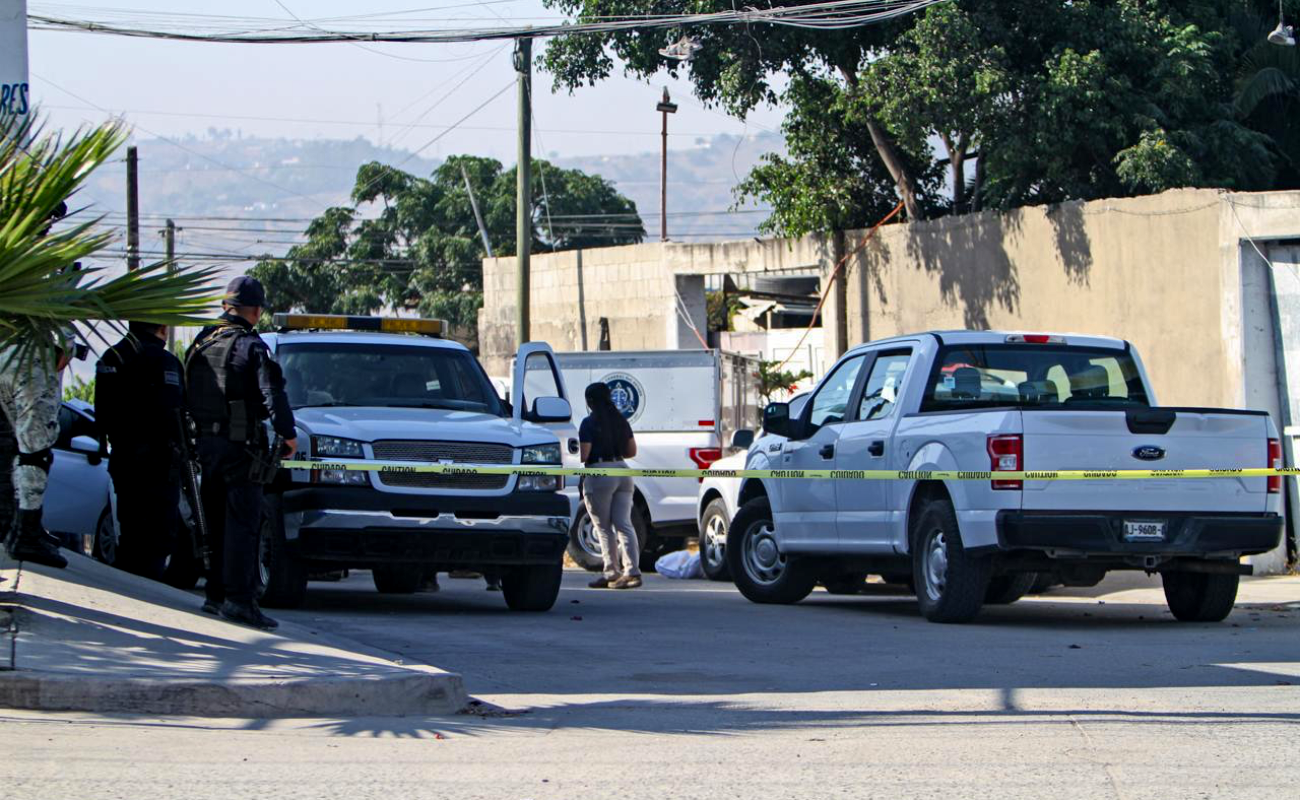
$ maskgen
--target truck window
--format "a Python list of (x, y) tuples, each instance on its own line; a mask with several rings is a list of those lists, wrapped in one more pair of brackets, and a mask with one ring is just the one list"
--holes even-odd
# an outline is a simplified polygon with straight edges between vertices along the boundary
[(856, 420), (863, 421), (882, 419), (890, 415), (897, 401), (911, 356), (910, 351), (881, 354), (877, 357), (868, 376)]
[(560, 380), (556, 372), (551, 359), (546, 353), (536, 352), (528, 355), (525, 364), (523, 398), (525, 410), (531, 411), (536, 399), (543, 397), (561, 397)]
[(844, 421), (853, 389), (866, 356), (856, 356), (839, 364), (818, 390), (811, 400), (809, 435), (827, 424), (834, 424)]
[(1001, 407), (1078, 409), (1087, 408), (1145, 407), (1150, 404), (1136, 363), (1129, 353), (1110, 349), (1076, 347), (1067, 345), (1008, 344), (1001, 345), (949, 346), (941, 350), (921, 408), (923, 412)]
[(314, 342), (295, 343), (282, 341), (276, 355), (284, 372), (286, 392), (293, 408), (343, 406), (444, 409), (503, 415), (503, 408), (487, 376), (471, 354), (461, 350), (439, 347), (372, 343)]

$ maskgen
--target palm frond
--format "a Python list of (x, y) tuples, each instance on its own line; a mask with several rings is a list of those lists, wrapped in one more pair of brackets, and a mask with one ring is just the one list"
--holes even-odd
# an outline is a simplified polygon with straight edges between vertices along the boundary
[(26, 367), (38, 360), (53, 361), (55, 348), (65, 346), (71, 324), (78, 322), (139, 320), (171, 325), (194, 325), (209, 321), (202, 313), (218, 300), (213, 282), (219, 268), (178, 268), (163, 261), (113, 278), (102, 268), (78, 269), (73, 265), (94, 255), (113, 240), (112, 234), (97, 229), (102, 218), (89, 219), (53, 232), (49, 228), (53, 215), (125, 141), (126, 131), (118, 121), (77, 131), (67, 137), (44, 133), (35, 121), (11, 122), (0, 130), (0, 349), (10, 354), (6, 367)]

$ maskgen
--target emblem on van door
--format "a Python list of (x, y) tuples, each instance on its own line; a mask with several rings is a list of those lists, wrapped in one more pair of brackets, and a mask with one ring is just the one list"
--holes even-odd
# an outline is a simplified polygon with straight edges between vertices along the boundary
[(645, 393), (641, 383), (633, 376), (623, 373), (613, 373), (606, 376), (601, 380), (609, 386), (614, 404), (629, 423), (635, 422), (640, 416), (644, 408)]
[(1138, 447), (1133, 450), (1133, 454), (1134, 458), (1145, 461), (1155, 461), (1163, 459), (1166, 455), (1166, 451), (1160, 447), (1152, 445), (1144, 445)]

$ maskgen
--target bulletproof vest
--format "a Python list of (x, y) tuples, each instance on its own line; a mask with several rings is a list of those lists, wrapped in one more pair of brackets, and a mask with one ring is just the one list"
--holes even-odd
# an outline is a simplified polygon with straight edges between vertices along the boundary
[(247, 441), (250, 429), (246, 398), (231, 399), (227, 386), (230, 378), (229, 364), (236, 344), (243, 335), (252, 335), (238, 326), (222, 326), (190, 351), (185, 361), (185, 378), (190, 410), (196, 422), (200, 435), (228, 435), (232, 441)]

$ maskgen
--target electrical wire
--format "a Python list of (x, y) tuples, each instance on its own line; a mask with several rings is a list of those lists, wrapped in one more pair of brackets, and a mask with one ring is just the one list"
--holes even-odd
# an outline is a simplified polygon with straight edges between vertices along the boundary
[[(712, 25), (767, 24), (815, 30), (845, 30), (885, 22), (949, 0), (832, 0), (825, 2), (690, 14), (652, 15), (624, 15), (604, 17), (580, 16), (577, 21), (565, 19), (540, 25), (472, 28), (438, 28), (403, 30), (347, 31), (327, 30), (307, 21), (287, 28), (281, 20), (217, 18), (195, 15), (189, 19), (206, 21), (199, 24), (146, 27), (74, 19), (40, 14), (28, 14), (29, 27), (36, 30), (71, 31), (142, 38), (211, 42), (265, 44), (348, 42), (446, 43), (563, 36), (569, 35), (686, 28)], [(244, 22), (242, 28), (233, 23)]]

